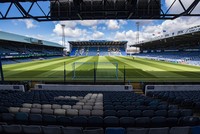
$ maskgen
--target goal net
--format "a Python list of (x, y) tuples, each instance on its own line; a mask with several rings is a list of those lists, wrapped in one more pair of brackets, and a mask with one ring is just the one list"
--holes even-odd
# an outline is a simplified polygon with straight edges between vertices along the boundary
[(95, 77), (100, 79), (101, 78), (118, 79), (118, 63), (116, 62), (75, 62), (72, 64), (73, 78), (73, 79), (84, 78), (93, 78)]

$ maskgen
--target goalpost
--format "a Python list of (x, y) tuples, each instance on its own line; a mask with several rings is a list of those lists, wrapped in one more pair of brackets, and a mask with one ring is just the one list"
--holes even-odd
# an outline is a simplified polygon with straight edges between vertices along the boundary
[(73, 79), (86, 78), (97, 78), (101, 79), (105, 78), (112, 79), (118, 79), (118, 63), (116, 62), (74, 62), (72, 65), (72, 75)]

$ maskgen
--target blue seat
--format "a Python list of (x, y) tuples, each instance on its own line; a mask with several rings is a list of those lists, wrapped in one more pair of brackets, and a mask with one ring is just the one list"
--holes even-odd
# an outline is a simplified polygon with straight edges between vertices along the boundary
[(154, 110), (144, 110), (142, 113), (143, 117), (153, 117), (154, 115)]
[(150, 118), (148, 117), (140, 117), (135, 119), (135, 123), (137, 127), (146, 127), (150, 126)]
[(130, 111), (130, 112), (129, 116), (137, 118), (135, 117), (141, 117), (142, 115), (142, 114), (141, 110), (134, 110)]
[(43, 133), (46, 134), (62, 134), (61, 128), (57, 126), (44, 126), (43, 128), (42, 126)]
[(167, 125), (168, 127), (172, 127), (177, 126), (178, 120), (179, 119), (174, 117), (170, 117), (166, 119)]
[(23, 133), (26, 134), (42, 134), (42, 130), (41, 126), (32, 125), (28, 126), (23, 125), (22, 127), (23, 129)]
[(105, 133), (106, 134), (125, 134), (125, 129), (123, 128), (106, 128)]
[(180, 115), (180, 114), (179, 110), (169, 110), (168, 113), (168, 117), (177, 117), (177, 119)]
[(155, 116), (160, 116), (167, 117), (168, 112), (166, 111), (168, 110), (159, 110), (155, 111)]
[(129, 111), (127, 110), (118, 110), (117, 112), (117, 116), (120, 117), (129, 117)]
[(87, 134), (104, 134), (104, 132), (103, 128), (88, 128), (82, 131), (84, 132), (82, 133)]
[(105, 105), (104, 108), (106, 110), (115, 110), (115, 107), (112, 105)]
[(199, 125), (199, 117), (187, 116), (185, 117), (183, 117), (179, 119), (179, 121), (180, 125), (185, 126), (194, 126)]
[(119, 119), (117, 117), (113, 116), (108, 116), (104, 118), (104, 126), (107, 127), (115, 127), (119, 125)]
[(70, 117), (62, 116), (57, 116), (57, 120), (58, 124), (66, 126), (71, 125), (72, 119)]
[(43, 115), (43, 122), (48, 125), (52, 125), (57, 123), (56, 116), (52, 115)]
[(88, 123), (90, 127), (102, 127), (103, 125), (103, 118), (99, 116), (90, 116), (88, 119)]
[(129, 105), (130, 106), (126, 106), (126, 110), (129, 110), (130, 111), (135, 109), (135, 106)]
[(32, 123), (37, 124), (41, 124), (43, 120), (42, 117), (42, 115), (40, 114), (30, 114), (29, 117), (29, 122)]
[(200, 126), (196, 126), (192, 127), (192, 131), (191, 129), (192, 133), (193, 134), (200, 134)]
[(9, 111), (7, 107), (0, 106), (0, 113), (9, 113)]
[(114, 110), (105, 110), (104, 113), (105, 118), (107, 116), (116, 116), (117, 112)]
[(82, 134), (83, 132), (82, 133), (82, 128), (80, 127), (64, 127), (62, 128), (63, 134)]
[(168, 105), (158, 105), (157, 108), (159, 110), (168, 110)]
[(132, 117), (121, 117), (120, 120), (120, 126), (123, 127), (133, 127), (135, 123), (135, 119)]
[(3, 129), (6, 134), (21, 134), (22, 132), (22, 127), (19, 125), (3, 125)]
[(193, 115), (193, 111), (190, 109), (184, 109), (182, 110), (181, 111), (181, 116), (185, 117), (186, 116), (192, 116)]
[(127, 128), (127, 134), (148, 134), (148, 130), (150, 129), (146, 128)]
[(74, 126), (81, 126), (83, 127), (87, 126), (88, 121), (86, 116), (76, 116), (72, 118), (72, 122)]
[(169, 128), (167, 127), (163, 128), (150, 128), (149, 130), (149, 134), (168, 134), (169, 132)]
[(190, 131), (190, 127), (172, 127), (170, 130), (170, 134), (190, 134), (191, 130)]
[(2, 115), (1, 116), (3, 121), (10, 123), (14, 122), (15, 118), (14, 120), (15, 117), (13, 113), (2, 113)]
[(157, 117), (152, 117), (151, 120), (151, 126), (154, 127), (162, 127), (167, 126), (166, 119), (165, 117), (159, 116), (155, 116)]
[(122, 105), (116, 105), (115, 108), (115, 110), (125, 110), (126, 108)]
[(15, 114), (15, 118), (17, 122), (22, 123), (23, 123), (23, 124), (28, 122), (29, 118), (29, 117), (28, 113), (20, 112), (19, 112)]

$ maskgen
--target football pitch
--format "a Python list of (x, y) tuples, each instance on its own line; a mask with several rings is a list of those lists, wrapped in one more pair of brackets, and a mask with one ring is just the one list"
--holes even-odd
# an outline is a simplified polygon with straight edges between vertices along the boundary
[[(66, 75), (66, 81), (93, 81), (94, 77), (95, 77), (97, 81), (123, 81), (125, 76), (125, 81), (136, 82), (200, 82), (200, 67), (166, 62), (162, 61), (157, 61), (145, 59), (128, 57), (122, 56), (89, 56), (85, 57), (65, 57), (47, 60), (41, 60), (23, 63), (12, 64), (8, 65), (3, 65), (4, 77), (6, 81), (20, 81), (24, 80), (39, 81), (63, 81)], [(79, 63), (79, 64), (74, 65), (74, 62)], [(64, 66), (66, 71), (64, 74)], [(84, 64), (89, 63), (91, 64)]]

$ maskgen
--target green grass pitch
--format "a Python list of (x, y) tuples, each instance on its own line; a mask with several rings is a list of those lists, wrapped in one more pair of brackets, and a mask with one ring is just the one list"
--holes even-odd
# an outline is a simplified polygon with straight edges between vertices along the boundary
[[(136, 58), (120, 56), (91, 56), (87, 57), (65, 57), (47, 60), (34, 61), (30, 62), (22, 63), (7, 65), (3, 65), (4, 74), (5, 80), (29, 80), (36, 81), (40, 80), (51, 81), (64, 81), (64, 62), (66, 62), (66, 77), (67, 81), (89, 81), (94, 79), (92, 78), (77, 78), (73, 79), (73, 68), (72, 64), (75, 62), (95, 62), (97, 63), (96, 67), (97, 71), (103, 68), (99, 66), (98, 67), (98, 62), (118, 62), (118, 79), (114, 78), (97, 78), (97, 81), (123, 81), (124, 73), (124, 65), (125, 67), (125, 71), (126, 81), (140, 82), (151, 81), (160, 82), (158, 81), (167, 82), (200, 82), (200, 67), (166, 62), (149, 60), (145, 59)], [(82, 65), (76, 66), (76, 70), (81, 70), (83, 76), (93, 75), (89, 73), (94, 73), (94, 71), (86, 66)], [(107, 73), (113, 73), (112, 66), (109, 66), (109, 68), (104, 68), (104, 73), (97, 73), (99, 75), (104, 75), (105, 71)], [(114, 70), (114, 64), (113, 67)]]

